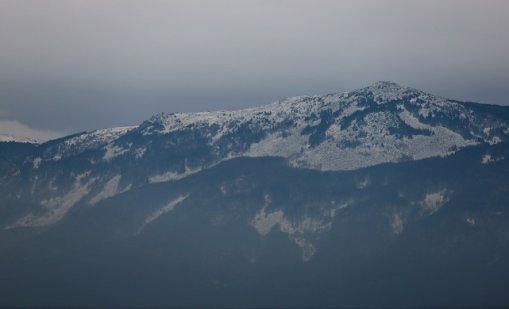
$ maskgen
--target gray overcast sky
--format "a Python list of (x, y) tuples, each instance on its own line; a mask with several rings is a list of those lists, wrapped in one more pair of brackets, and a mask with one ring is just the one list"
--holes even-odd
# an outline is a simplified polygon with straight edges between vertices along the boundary
[(390, 80), (451, 98), (509, 105), (509, 1), (407, 1), (174, 1), (144, 1), (0, 0), (0, 119), (46, 131), (69, 132), (80, 130), (139, 123), (156, 112), (197, 111), (240, 108), (265, 104), (287, 96), (326, 93), (355, 89), (379, 80)]

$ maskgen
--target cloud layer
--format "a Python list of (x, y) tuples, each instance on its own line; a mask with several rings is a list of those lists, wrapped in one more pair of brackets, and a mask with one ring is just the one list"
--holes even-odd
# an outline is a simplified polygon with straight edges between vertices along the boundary
[(17, 121), (4, 120), (0, 120), (0, 141), (21, 141), (38, 142), (42, 142), (64, 136), (66, 134), (63, 132), (58, 132), (38, 129), (32, 128), (28, 126)]

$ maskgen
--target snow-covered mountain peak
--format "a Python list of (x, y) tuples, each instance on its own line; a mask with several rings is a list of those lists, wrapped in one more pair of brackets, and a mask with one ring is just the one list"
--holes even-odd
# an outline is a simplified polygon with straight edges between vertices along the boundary
[(425, 93), (409, 87), (405, 87), (390, 81), (378, 81), (367, 87), (348, 92), (338, 93), (332, 93), (324, 95), (315, 95), (288, 97), (269, 104), (257, 107), (238, 110), (189, 113), (166, 113), (162, 112), (151, 117), (148, 122), (161, 124), (166, 123), (170, 123), (174, 120), (179, 119), (180, 121), (189, 120), (198, 120), (196, 121), (210, 120), (215, 121), (227, 117), (240, 118), (261, 113), (282, 114), (288, 114), (288, 116), (298, 116), (298, 114), (330, 108), (335, 109), (342, 107), (344, 108), (371, 99), (378, 103), (384, 103), (424, 95)]
[[(337, 135), (341, 130), (343, 136), (348, 130), (358, 133), (341, 138), (341, 144), (348, 140), (348, 144), (354, 140), (354, 144), (364, 144), (355, 136), (364, 131), (361, 136), (375, 134), (373, 138), (381, 138), (381, 132), (371, 132), (371, 127), (383, 127), (394, 134), (406, 127), (406, 131), (397, 133), (401, 136), (407, 136), (408, 127), (422, 129), (441, 125), (447, 127), (461, 119), (463, 124), (456, 123), (451, 131), (462, 134), (463, 138), (489, 140), (494, 136), (488, 136), (476, 121), (472, 110), (462, 104), (389, 81), (379, 81), (367, 87), (349, 92), (322, 95), (290, 97), (264, 106), (239, 110), (190, 113), (157, 114), (140, 126), (143, 135), (160, 134), (169, 134), (173, 132), (203, 129), (214, 142), (246, 128), (268, 134), (283, 130), (292, 130), (302, 135), (311, 134), (310, 140), (319, 135), (320, 142)], [(496, 122), (498, 129), (506, 124)], [(468, 130), (462, 126), (474, 126)], [(316, 146), (310, 142), (312, 147)]]
[(372, 100), (378, 104), (383, 104), (405, 100), (418, 97), (426, 94), (425, 93), (413, 88), (407, 87), (402, 86), (394, 82), (388, 81), (378, 81), (369, 86), (352, 92), (353, 95), (358, 96), (364, 97), (368, 99)]
[[(227, 160), (240, 157), (283, 157), (292, 167), (333, 171), (352, 170), (384, 163), (421, 159), (449, 155), (462, 148), (484, 143), (491, 144), (509, 141), (509, 108), (452, 101), (391, 82), (378, 82), (370, 86), (349, 92), (287, 98), (265, 106), (231, 111), (215, 111), (211, 112), (158, 114), (138, 126), (104, 129), (78, 134), (39, 145), (33, 152), (20, 159), (21, 166), (10, 167), (4, 178), (10, 181), (29, 174), (31, 186), (39, 188), (46, 200), (70, 199), (70, 203), (60, 203), (64, 211), (81, 198), (93, 204), (103, 198), (149, 183), (179, 180)], [(60, 182), (62, 197), (49, 194), (47, 188), (53, 188), (55, 182)], [(36, 194), (37, 188), (27, 194)], [(76, 175), (85, 175), (78, 179)]]
[(382, 89), (388, 89), (405, 88), (403, 87), (397, 83), (392, 81), (375, 81), (370, 87)]

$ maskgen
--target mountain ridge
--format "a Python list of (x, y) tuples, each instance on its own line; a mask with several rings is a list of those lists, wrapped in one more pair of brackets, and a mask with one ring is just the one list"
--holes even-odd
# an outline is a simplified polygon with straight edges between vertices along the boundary
[(15, 222), (9, 222), (8, 227), (48, 225), (60, 221), (73, 206), (84, 201), (92, 205), (98, 202), (134, 188), (154, 183), (179, 180), (230, 159), (240, 157), (283, 157), (293, 168), (307, 168), (325, 171), (346, 171), (385, 163), (448, 156), (463, 148), (481, 144), (494, 144), (509, 141), (509, 112), (509, 108), (484, 106), (449, 100), (391, 82), (383, 81), (355, 91), (317, 96), (302, 96), (289, 98), (264, 106), (234, 111), (158, 114), (138, 126), (110, 128), (77, 134), (35, 146), (22, 156), (12, 156), (1, 162), (0, 191), (12, 199), (28, 201), (34, 211), (26, 212)]

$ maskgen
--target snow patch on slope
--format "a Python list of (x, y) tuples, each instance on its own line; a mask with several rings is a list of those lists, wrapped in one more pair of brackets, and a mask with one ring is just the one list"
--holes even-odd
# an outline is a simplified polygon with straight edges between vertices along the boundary
[(131, 186), (130, 184), (124, 188), (122, 189), (119, 188), (120, 181), (121, 179), (121, 175), (117, 175), (113, 177), (104, 185), (103, 190), (96, 195), (90, 199), (89, 204), (93, 205), (97, 203), (102, 200), (115, 196), (115, 195), (123, 193), (129, 190), (130, 190)]
[(169, 201), (162, 207), (154, 211), (147, 216), (144, 220), (142, 225), (138, 230), (137, 234), (141, 233), (142, 229), (148, 224), (156, 220), (163, 215), (174, 210), (178, 205), (188, 198), (189, 194), (185, 195), (183, 195), (178, 197), (175, 199)]
[(282, 210), (273, 211), (275, 212), (266, 213), (266, 207), (265, 207), (258, 213), (257, 213), (251, 222), (251, 224), (256, 230), (260, 235), (265, 236), (271, 231), (274, 226), (281, 223), (284, 215)]
[(401, 213), (397, 211), (395, 211), (391, 216), (391, 225), (392, 233), (396, 235), (398, 235), (402, 233), (403, 232), (404, 224), (403, 217)]
[(486, 154), (482, 157), (481, 162), (481, 164), (485, 164), (494, 163), (499, 161), (504, 160), (504, 156), (494, 157), (490, 154)]
[(315, 243), (309, 238), (310, 234), (316, 234), (321, 233), (330, 229), (332, 225), (332, 221), (320, 219), (317, 219), (309, 217), (305, 217), (304, 219), (296, 221), (292, 221), (284, 219), (280, 222), (279, 226), (281, 231), (289, 235), (290, 239), (294, 241), (296, 244), (302, 248), (302, 256), (304, 261), (307, 262), (313, 257), (317, 250)]
[(147, 151), (147, 148), (145, 147), (141, 148), (136, 148), (134, 152), (135, 159), (140, 159), (144, 156), (146, 151)]
[(284, 214), (282, 210), (278, 210), (274, 212), (266, 213), (267, 206), (271, 203), (271, 197), (267, 193), (264, 197), (265, 202), (263, 207), (260, 212), (256, 214), (254, 218), (252, 219), (251, 224), (260, 235), (264, 236), (268, 234), (272, 229), (276, 225), (280, 223), (283, 218)]
[(38, 157), (37, 157), (33, 159), (32, 165), (33, 169), (38, 169), (42, 161), (42, 158)]
[(56, 223), (64, 217), (72, 207), (90, 192), (90, 187), (96, 180), (96, 178), (89, 179), (86, 183), (82, 184), (84, 178), (89, 176), (89, 173), (85, 173), (77, 176), (70, 191), (63, 196), (51, 198), (40, 202), (44, 209), (44, 213), (41, 215), (31, 213), (20, 219), (12, 225), (7, 227), (6, 229), (21, 227), (31, 227), (44, 226)]
[(130, 150), (130, 147), (126, 148), (121, 147), (111, 144), (109, 144), (104, 147), (105, 151), (103, 158), (104, 161), (109, 161), (114, 158), (122, 155), (126, 153)]
[(448, 190), (444, 189), (443, 190), (431, 193), (427, 193), (424, 198), (420, 203), (421, 207), (429, 213), (430, 215), (438, 211), (443, 205), (449, 201), (448, 194)]
[(202, 169), (195, 169), (193, 170), (189, 169), (186, 165), (186, 167), (185, 171), (181, 173), (174, 171), (168, 171), (162, 174), (154, 175), (149, 177), (148, 180), (149, 184), (158, 183), (172, 181), (179, 180), (189, 176), (196, 173), (200, 171)]
[(280, 132), (271, 134), (261, 141), (251, 145), (250, 149), (246, 152), (245, 156), (252, 157), (275, 156), (279, 156), (289, 158), (291, 158), (308, 148), (308, 135), (302, 135), (295, 129), (289, 136), (285, 136)]
[(320, 234), (324, 233), (330, 229), (337, 211), (347, 207), (354, 202), (350, 201), (334, 206), (327, 205), (326, 211), (322, 211), (322, 215), (317, 217), (305, 216), (297, 218), (290, 218), (285, 216), (284, 212), (280, 209), (270, 212), (266, 211), (271, 202), (270, 196), (265, 194), (265, 201), (264, 205), (258, 213), (253, 218), (250, 223), (253, 228), (257, 231), (259, 235), (264, 236), (268, 235), (275, 226), (279, 226), (280, 231), (288, 235), (289, 239), (301, 248), (303, 261), (307, 262), (314, 256), (317, 250), (316, 241)]

